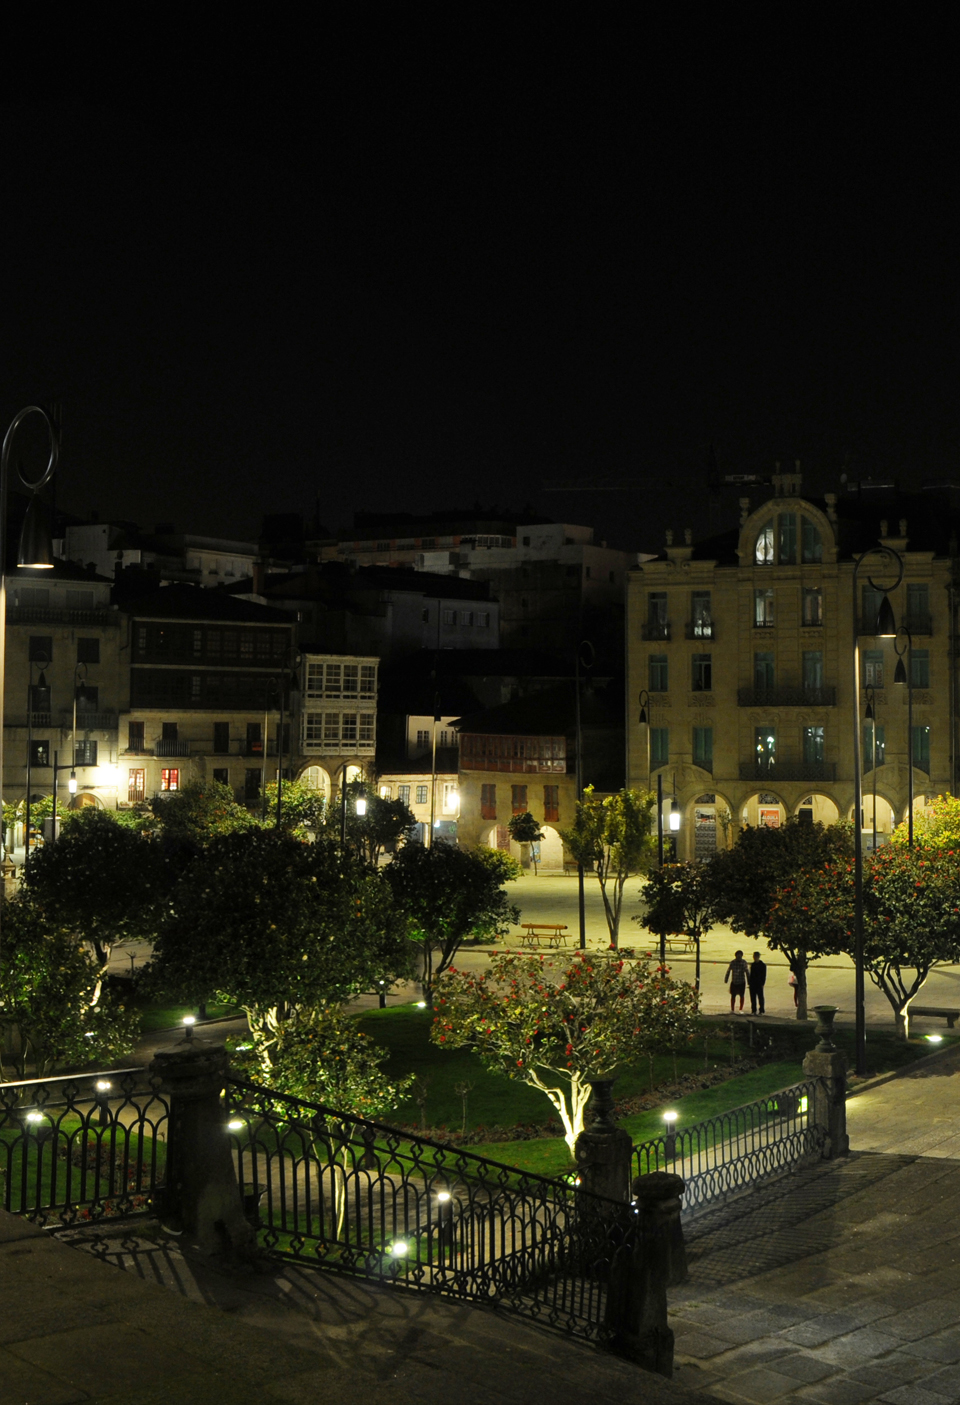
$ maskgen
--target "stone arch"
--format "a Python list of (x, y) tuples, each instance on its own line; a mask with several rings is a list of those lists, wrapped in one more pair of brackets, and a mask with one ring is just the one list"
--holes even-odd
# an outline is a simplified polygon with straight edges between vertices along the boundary
[(325, 800), (330, 800), (332, 788), (331, 777), (325, 768), (315, 763), (311, 763), (303, 768), (296, 779), (308, 788), (319, 791)]
[[(887, 796), (877, 790), (877, 838), (878, 846), (889, 841), (890, 836), (897, 823), (897, 809)], [(871, 787), (869, 791), (865, 789), (862, 796), (862, 827), (865, 844), (868, 836), (872, 846), (873, 822), (873, 792)], [(853, 806), (851, 804), (847, 817), (851, 822), (855, 822)]]
[(836, 802), (829, 796), (819, 792), (811, 792), (800, 800), (796, 809), (796, 816), (801, 822), (806, 821), (828, 825), (834, 825), (840, 818), (840, 809)]
[(744, 825), (774, 827), (779, 827), (783, 825), (789, 812), (786, 803), (776, 791), (768, 790), (757, 790), (742, 801), (739, 808), (739, 824)]
[(796, 512), (799, 517), (807, 517), (819, 532), (821, 545), (821, 564), (836, 561), (836, 541), (834, 525), (824, 511), (808, 500), (793, 496), (769, 498), (748, 516), (741, 527), (738, 548), (738, 556), (743, 564), (753, 566), (758, 565), (756, 555), (758, 538), (765, 527), (772, 526), (774, 557), (770, 565), (775, 564), (777, 549), (777, 518), (781, 512)]

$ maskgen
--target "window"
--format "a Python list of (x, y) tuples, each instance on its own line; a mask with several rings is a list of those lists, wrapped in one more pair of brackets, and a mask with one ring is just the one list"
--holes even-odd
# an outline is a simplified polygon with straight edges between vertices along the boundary
[(527, 785), (514, 785), (511, 787), (512, 793), (512, 810), (513, 814), (519, 814), (527, 811)]
[(912, 749), (914, 766), (928, 773), (930, 769), (930, 727), (926, 725), (918, 725), (913, 727)]
[(770, 588), (757, 588), (754, 592), (754, 626), (758, 628), (772, 627), (774, 623), (774, 591)]
[(804, 727), (802, 736), (803, 754), (803, 760), (805, 764), (822, 764), (824, 760), (824, 729), (822, 725)]
[(94, 594), (93, 590), (73, 589), (66, 590), (66, 608), (72, 610), (88, 610), (94, 608)]
[(544, 808), (544, 821), (559, 821), (559, 785), (545, 785), (543, 798)]
[(375, 665), (360, 665), (360, 697), (366, 699), (374, 698), (376, 694), (376, 680), (377, 670)]
[(428, 730), (424, 729), (417, 729), (416, 743), (417, 749), (426, 749), (430, 747), (430, 734)]
[(863, 686), (884, 687), (884, 668), (883, 664), (884, 658), (882, 650), (864, 650), (862, 655), (863, 661)]
[(476, 614), (476, 624), (478, 628), (488, 628), (490, 623), (490, 615), (488, 611), (478, 611)]
[[(878, 725), (868, 721), (864, 724), (863, 739), (863, 762), (865, 770), (872, 770), (874, 765), (883, 766), (885, 758), (885, 729), (883, 725)], [(876, 748), (876, 763), (874, 759), (874, 744)]]
[(822, 562), (822, 541), (820, 532), (815, 523), (806, 517), (802, 518), (802, 560), (804, 564), (813, 564)]
[(698, 638), (711, 638), (713, 633), (712, 626), (711, 595), (710, 591), (693, 591), (692, 595), (691, 610), (693, 637)]
[(775, 669), (773, 652), (754, 652), (754, 688), (759, 691), (771, 690), (775, 685)]
[(30, 745), (30, 763), (32, 768), (42, 768), (50, 766), (50, 745), (49, 741), (33, 741)]
[(359, 739), (360, 743), (372, 744), (375, 739), (375, 714), (371, 713), (361, 713), (359, 716)]
[(225, 786), (229, 786), (229, 772), (228, 768), (213, 768), (212, 774), (214, 782)]
[(162, 740), (167, 741), (178, 741), (178, 723), (174, 722), (162, 722), (161, 729)]
[(454, 626), (457, 622), (457, 614), (456, 610), (450, 609), (444, 609), (442, 615), (442, 624), (449, 626)]
[(324, 684), (324, 692), (327, 697), (334, 698), (340, 697), (342, 685), (342, 666), (338, 663), (327, 663), (325, 667)]
[(381, 785), (379, 792), (380, 798), (388, 800), (392, 799), (392, 787), (389, 785)]
[(453, 814), (457, 812), (458, 808), (458, 788), (456, 783), (443, 783), (442, 802), (442, 808), (444, 813), (449, 814)]
[(757, 727), (755, 731), (755, 752), (758, 770), (769, 770), (774, 767), (776, 755), (776, 732), (774, 727)]
[(144, 721), (130, 721), (128, 724), (128, 750), (132, 752), (142, 752), (144, 749)]
[(810, 692), (820, 690), (823, 686), (823, 651), (817, 650), (815, 651), (803, 651), (802, 658), (802, 670), (803, 690)]
[(340, 717), (339, 713), (333, 712), (322, 713), (323, 721), (323, 741), (326, 743), (339, 743), (340, 739)]
[(409, 806), (410, 800), (410, 793), (411, 789), (410, 785), (400, 784), (398, 787), (398, 800), (404, 805)]
[(693, 727), (693, 756), (694, 764), (709, 771), (713, 769), (713, 726)]
[(804, 588), (802, 602), (802, 622), (805, 627), (817, 627), (823, 625), (823, 607), (822, 592), (820, 588)]
[(648, 623), (650, 638), (669, 638), (668, 613), (668, 597), (666, 592), (648, 592)]
[(254, 657), (256, 636), (254, 631), (241, 631), (240, 636), (240, 658), (247, 661), (252, 661)]
[(128, 772), (128, 802), (142, 802), (145, 798), (145, 772), (143, 768), (130, 768)]
[(379, 552), (390, 552), (390, 541), (381, 541), (377, 543), (376, 550)]
[(416, 803), (422, 805), (426, 804), (428, 800), (428, 787), (425, 785), (416, 785)]
[(668, 655), (652, 654), (649, 658), (649, 691), (654, 692), (664, 692), (668, 690)]
[(341, 741), (345, 743), (354, 743), (358, 740), (357, 713), (343, 713), (341, 716)]
[(32, 608), (47, 608), (49, 604), (49, 588), (23, 587), (19, 591), (19, 602), (21, 606)]
[[(31, 713), (48, 716), (51, 712), (52, 700), (52, 694), (49, 686), (31, 685), (29, 689), (30, 701), (29, 706)], [(35, 717), (35, 726), (37, 722)]]
[(924, 631), (930, 628), (930, 613), (929, 586), (925, 584), (907, 584), (907, 627), (918, 631)]
[(81, 683), (77, 690), (77, 714), (97, 712), (99, 707), (99, 688), (86, 683)]
[(30, 636), (28, 657), (29, 661), (48, 664), (52, 661), (53, 654), (52, 649), (52, 637), (46, 636)]
[(692, 655), (692, 687), (693, 691), (701, 692), (712, 691), (712, 655), (708, 653)]
[(244, 794), (244, 798), (246, 802), (250, 803), (259, 799), (261, 782), (261, 772), (259, 768), (247, 768), (245, 771)]
[(246, 755), (259, 755), (263, 753), (262, 723), (258, 722), (247, 722), (246, 727)]
[(658, 768), (669, 764), (669, 729), (664, 727), (651, 727), (649, 732), (650, 736), (650, 760), (651, 768)]
[(97, 766), (98, 746), (97, 741), (77, 741), (75, 748), (74, 761), (74, 766)]
[(201, 656), (203, 650), (203, 633), (202, 629), (197, 628), (192, 631), (192, 652), (195, 657)]
[(797, 515), (793, 513), (784, 513), (779, 515), (779, 560), (781, 564), (795, 564), (797, 557)]
[(774, 529), (772, 519), (760, 528), (756, 541), (755, 552), (755, 563), (761, 565), (774, 564)]
[(486, 819), (496, 819), (496, 786), (492, 784), (485, 784), (481, 786), (481, 818)]
[(100, 664), (100, 638), (88, 637), (78, 637), (77, 642), (77, 662), (89, 664)]
[(177, 791), (179, 788), (179, 769), (162, 768), (161, 771), (161, 783), (160, 787), (161, 791)]
[(929, 688), (930, 682), (929, 651), (912, 649), (910, 664), (911, 672), (910, 676), (912, 686), (918, 688)]
[(359, 666), (347, 664), (343, 666), (343, 693), (344, 697), (353, 698), (357, 697), (359, 690)]

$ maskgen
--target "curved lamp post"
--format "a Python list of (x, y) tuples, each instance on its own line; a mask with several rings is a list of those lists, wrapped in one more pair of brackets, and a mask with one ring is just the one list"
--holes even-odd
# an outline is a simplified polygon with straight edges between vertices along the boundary
[(17, 472), (21, 482), (32, 494), (21, 532), (17, 562), (18, 566), (36, 569), (50, 569), (53, 565), (52, 546), (49, 525), (45, 520), (38, 494), (55, 472), (59, 455), (59, 431), (53, 417), (39, 406), (31, 405), (22, 409), (15, 415), (6, 432), (0, 456), (0, 828), (2, 826), (3, 764), (3, 718), (6, 602), (5, 593), (7, 519), (7, 501), (12, 451), (17, 432), (22, 423), (33, 414), (39, 415), (45, 423), (50, 443), (47, 467), (34, 483), (25, 478), (18, 463)]
[(865, 715), (865, 720), (871, 722), (871, 766), (873, 775), (872, 816), (872, 852), (876, 854), (877, 848), (877, 771), (878, 767), (877, 752), (876, 698), (875, 689), (872, 685), (866, 685), (863, 690), (867, 700)]
[[(581, 671), (589, 672), (593, 668), (595, 661), (595, 649), (590, 640), (582, 640), (578, 647), (575, 657), (575, 716), (576, 738), (576, 796), (578, 805), (582, 804), (583, 796), (582, 738), (581, 699)], [(584, 871), (583, 862), (578, 860), (578, 894), (579, 946), (582, 951), (586, 949), (585, 901)]]
[[(913, 717), (913, 691), (912, 634), (907, 626), (901, 625), (897, 633), (906, 636), (906, 646), (900, 649), (898, 639), (894, 639), (894, 648), (898, 657), (894, 678), (894, 686), (906, 686), (908, 707), (908, 844), (912, 850), (914, 843), (914, 756)], [(908, 660), (905, 668), (904, 664), (904, 654)]]
[(860, 717), (860, 673), (858, 583), (860, 569), (869, 557), (878, 556), (897, 570), (896, 580), (889, 586), (878, 585), (868, 574), (868, 582), (873, 590), (884, 594), (873, 630), (868, 630), (868, 621), (863, 621), (864, 630), (879, 638), (895, 638), (897, 633), (895, 618), (889, 600), (889, 592), (901, 585), (904, 569), (902, 557), (893, 548), (879, 544), (868, 549), (855, 561), (852, 577), (852, 611), (854, 778), (855, 911), (854, 916), (856, 1052), (856, 1071), (861, 1076), (866, 1073), (863, 901), (862, 809), (862, 733)]

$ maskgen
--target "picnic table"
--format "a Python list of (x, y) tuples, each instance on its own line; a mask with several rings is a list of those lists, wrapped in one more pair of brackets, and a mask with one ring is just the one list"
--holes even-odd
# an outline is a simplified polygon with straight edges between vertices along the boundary
[(542, 943), (554, 948), (559, 948), (561, 941), (566, 947), (567, 937), (567, 925), (558, 923), (520, 923), (524, 934), (521, 940), (521, 945), (535, 948)]

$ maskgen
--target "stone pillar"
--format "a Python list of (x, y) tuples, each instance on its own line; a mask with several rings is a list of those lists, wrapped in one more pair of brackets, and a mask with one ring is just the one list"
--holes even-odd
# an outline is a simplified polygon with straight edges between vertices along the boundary
[(182, 1237), (183, 1247), (204, 1254), (228, 1254), (247, 1258), (253, 1253), (255, 1232), (244, 1215), (242, 1198), (235, 1171), (221, 1094), (226, 1082), (227, 1056), (224, 1046), (188, 1036), (170, 1050), (157, 1053), (149, 1070), (161, 1080), (161, 1091), (169, 1098), (169, 1114), (165, 1184), (157, 1197), (160, 1222), (171, 1232)]
[(609, 1200), (629, 1203), (632, 1171), (633, 1145), (628, 1133), (617, 1126), (613, 1118), (612, 1079), (590, 1080), (593, 1093), (589, 1108), (592, 1118), (591, 1123), (577, 1138), (574, 1150), (581, 1188)]
[(613, 1259), (608, 1292), (606, 1323), (611, 1332), (610, 1347), (644, 1369), (671, 1378), (673, 1369), (674, 1335), (668, 1324), (667, 1307), (667, 1287), (673, 1273), (682, 1271), (673, 1249), (674, 1227), (679, 1224), (680, 1199), (685, 1185), (682, 1178), (671, 1173), (661, 1172), (637, 1178), (632, 1185), (637, 1198), (633, 1217), (633, 1232)]
[(815, 1031), (821, 1037), (816, 1047), (805, 1056), (803, 1067), (805, 1077), (815, 1084), (812, 1103), (808, 1113), (810, 1125), (819, 1126), (824, 1132), (823, 1159), (833, 1159), (848, 1154), (849, 1150), (845, 1111), (847, 1060), (833, 1041), (833, 1023), (838, 1007), (822, 1006), (813, 1007), (819, 1019)]
[(656, 1222), (663, 1228), (668, 1259), (666, 1287), (677, 1286), (687, 1281), (689, 1276), (681, 1216), (681, 1198), (686, 1184), (678, 1174), (666, 1172), (654, 1172), (636, 1178), (633, 1182), (633, 1194), (644, 1224)]

